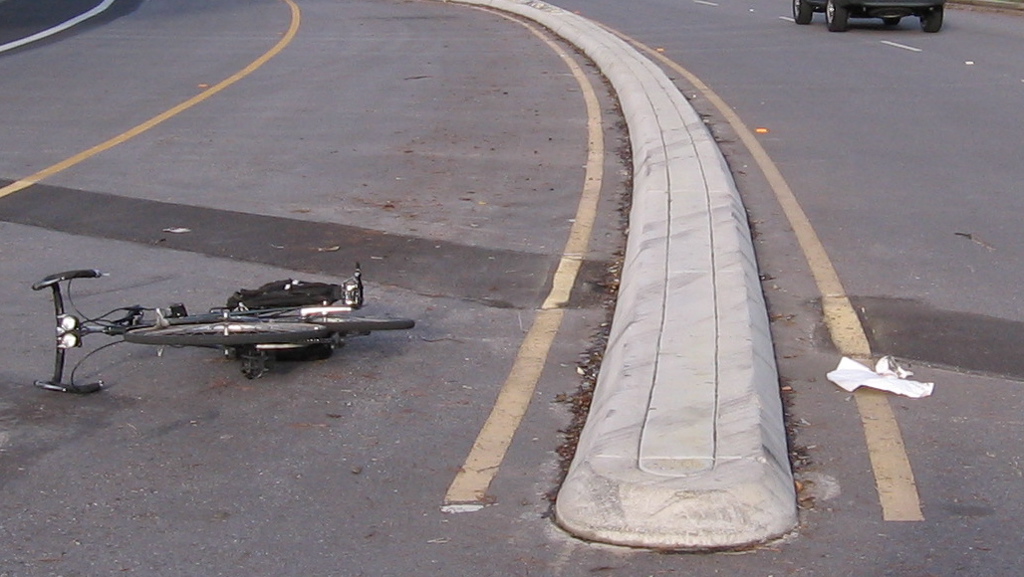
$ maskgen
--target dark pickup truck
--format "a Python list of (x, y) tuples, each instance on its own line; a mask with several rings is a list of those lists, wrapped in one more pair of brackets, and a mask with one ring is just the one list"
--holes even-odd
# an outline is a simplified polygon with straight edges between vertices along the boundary
[(921, 27), (924, 32), (933, 33), (938, 32), (942, 26), (945, 0), (792, 0), (793, 16), (797, 24), (805, 25), (810, 23), (815, 12), (824, 12), (829, 31), (842, 32), (849, 28), (849, 18), (879, 18), (888, 26), (896, 26), (903, 17), (915, 16), (920, 19)]

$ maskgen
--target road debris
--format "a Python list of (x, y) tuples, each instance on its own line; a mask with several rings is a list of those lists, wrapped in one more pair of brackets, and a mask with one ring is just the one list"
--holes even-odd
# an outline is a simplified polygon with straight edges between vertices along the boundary
[(873, 371), (863, 364), (846, 357), (841, 359), (837, 368), (826, 375), (828, 379), (848, 392), (852, 392), (862, 386), (885, 391), (913, 398), (921, 398), (929, 396), (933, 391), (934, 383), (924, 383), (907, 379), (912, 373), (899, 366), (891, 356), (885, 356), (878, 361)]
[(990, 251), (994, 251), (995, 247), (987, 243), (979, 238), (975, 235), (971, 233), (955, 232), (954, 234), (961, 237), (965, 238), (983, 247)]

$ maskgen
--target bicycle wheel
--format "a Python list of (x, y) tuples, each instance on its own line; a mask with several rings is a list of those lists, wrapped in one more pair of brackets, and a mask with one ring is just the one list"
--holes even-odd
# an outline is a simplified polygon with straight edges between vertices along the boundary
[(125, 333), (124, 337), (127, 342), (151, 345), (182, 346), (233, 346), (278, 343), (300, 344), (307, 341), (315, 341), (325, 338), (332, 332), (322, 325), (300, 322), (282, 322), (262, 320), (226, 320), (217, 322), (173, 325), (168, 327), (149, 328), (133, 330)]
[(313, 323), (326, 327), (332, 333), (369, 333), (375, 331), (412, 329), (416, 324), (412, 319), (376, 318), (333, 316), (328, 315), (319, 317), (308, 317), (306, 322)]

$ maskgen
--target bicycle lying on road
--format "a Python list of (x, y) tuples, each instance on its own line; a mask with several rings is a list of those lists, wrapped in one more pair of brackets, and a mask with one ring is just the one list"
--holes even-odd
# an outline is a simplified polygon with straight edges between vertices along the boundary
[[(415, 324), (414, 320), (398, 318), (367, 318), (351, 316), (352, 311), (363, 307), (363, 285), (361, 272), (357, 263), (355, 274), (341, 284), (315, 283), (291, 280), (268, 283), (257, 289), (237, 291), (225, 306), (212, 308), (206, 313), (190, 315), (183, 304), (176, 303), (164, 308), (145, 307), (138, 305), (119, 307), (94, 318), (83, 314), (74, 306), (70, 284), (77, 279), (102, 277), (103, 273), (94, 269), (71, 270), (50, 275), (32, 285), (33, 290), (51, 289), (56, 319), (56, 344), (53, 376), (47, 380), (36, 380), (35, 385), (48, 390), (84, 394), (100, 391), (104, 386), (102, 381), (83, 384), (75, 384), (74, 373), (84, 361), (98, 351), (122, 342), (161, 346), (214, 348), (222, 350), (226, 357), (240, 360), (242, 374), (250, 380), (262, 376), (277, 357), (297, 353), (311, 353), (318, 358), (324, 358), (343, 345), (347, 337), (367, 335), (375, 331), (411, 329)], [(85, 336), (101, 334), (121, 339), (92, 350), (80, 359), (65, 382), (64, 373), (67, 350), (82, 347)]]

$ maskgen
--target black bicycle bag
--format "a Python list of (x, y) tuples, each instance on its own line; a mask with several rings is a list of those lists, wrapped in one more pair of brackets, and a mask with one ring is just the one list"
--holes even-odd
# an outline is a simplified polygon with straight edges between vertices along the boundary
[(234, 310), (248, 310), (310, 306), (328, 306), (343, 298), (346, 293), (342, 285), (317, 282), (308, 282), (297, 280), (280, 280), (267, 283), (255, 289), (241, 289), (235, 292), (227, 301), (227, 308)]

